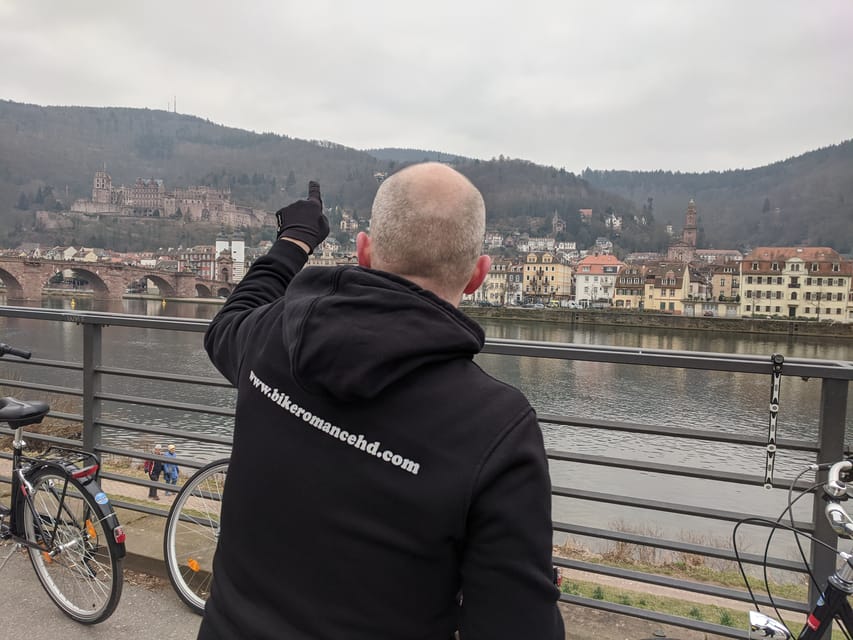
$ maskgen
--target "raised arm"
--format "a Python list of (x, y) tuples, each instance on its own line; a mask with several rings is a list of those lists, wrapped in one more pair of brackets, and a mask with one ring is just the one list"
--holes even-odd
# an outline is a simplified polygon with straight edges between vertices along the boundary
[(278, 239), (268, 253), (255, 261), (246, 275), (234, 290), (212, 321), (205, 334), (204, 346), (212, 362), (227, 379), (234, 384), (248, 339), (255, 324), (265, 308), (282, 297), (294, 276), (302, 269), (310, 254), (329, 234), (329, 225), (323, 210), (319, 184), (311, 180), (309, 184), (309, 195), (307, 199), (297, 201), (279, 210), (276, 214), (278, 222)]

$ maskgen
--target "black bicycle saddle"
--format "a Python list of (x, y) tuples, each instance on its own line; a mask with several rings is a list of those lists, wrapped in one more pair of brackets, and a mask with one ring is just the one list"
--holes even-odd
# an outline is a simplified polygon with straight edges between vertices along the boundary
[(40, 401), (23, 401), (10, 397), (4, 397), (0, 399), (0, 422), (5, 422), (13, 427), (17, 427), (41, 422), (44, 417), (49, 411), (50, 407), (46, 402)]

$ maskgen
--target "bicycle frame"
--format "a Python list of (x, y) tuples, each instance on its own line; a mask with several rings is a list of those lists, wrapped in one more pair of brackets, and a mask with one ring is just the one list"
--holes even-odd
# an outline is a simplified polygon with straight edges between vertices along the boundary
[[(92, 455), (92, 463), (79, 468), (68, 462), (30, 457), (23, 455), (23, 427), (17, 427), (13, 441), (12, 476), (9, 521), (9, 532), (16, 543), (32, 548), (39, 548), (37, 544), (27, 540), (21, 526), (26, 508), (30, 512), (42, 538), (49, 539), (50, 532), (45, 529), (45, 515), (55, 528), (59, 526), (63, 510), (71, 516), (66, 505), (66, 501), (69, 478), (80, 480), (83, 487), (93, 498), (100, 510), (92, 515), (99, 520), (107, 533), (113, 536), (118, 545), (118, 558), (126, 556), (125, 534), (108, 502), (104, 503), (100, 496), (103, 495), (97, 482), (98, 471), (100, 466)], [(42, 468), (51, 468), (66, 479), (61, 492), (57, 499), (60, 511), (56, 514), (39, 514), (31, 496), (32, 488), (26, 477)], [(91, 454), (80, 454), (87, 457)]]

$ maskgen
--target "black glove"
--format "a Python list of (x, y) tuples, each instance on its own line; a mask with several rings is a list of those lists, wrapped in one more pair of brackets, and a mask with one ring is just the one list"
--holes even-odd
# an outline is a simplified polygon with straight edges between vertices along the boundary
[(310, 254), (328, 235), (330, 230), (328, 220), (323, 213), (323, 209), (319, 183), (315, 181), (309, 181), (309, 195), (307, 199), (297, 201), (275, 212), (278, 225), (277, 238), (289, 238), (301, 241), (308, 245)]

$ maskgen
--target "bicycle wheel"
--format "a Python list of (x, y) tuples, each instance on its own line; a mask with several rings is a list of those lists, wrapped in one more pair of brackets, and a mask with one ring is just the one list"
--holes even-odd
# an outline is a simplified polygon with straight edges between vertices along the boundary
[(53, 468), (42, 468), (29, 477), (33, 490), (31, 495), (35, 512), (31, 511), (27, 505), (23, 506), (24, 530), (27, 540), (40, 546), (42, 550), (27, 547), (32, 565), (40, 581), (50, 597), (64, 613), (80, 623), (93, 624), (107, 619), (114, 611), (119, 601), (123, 585), (123, 576), (117, 544), (111, 534), (105, 531), (98, 516), (99, 511), (93, 498), (78, 481)]
[(213, 576), (213, 559), (219, 536), (221, 502), (229, 464), (229, 459), (213, 461), (200, 469), (183, 485), (170, 510), (165, 527), (164, 550), (167, 572), (177, 594), (193, 611), (201, 615), (210, 592)]

